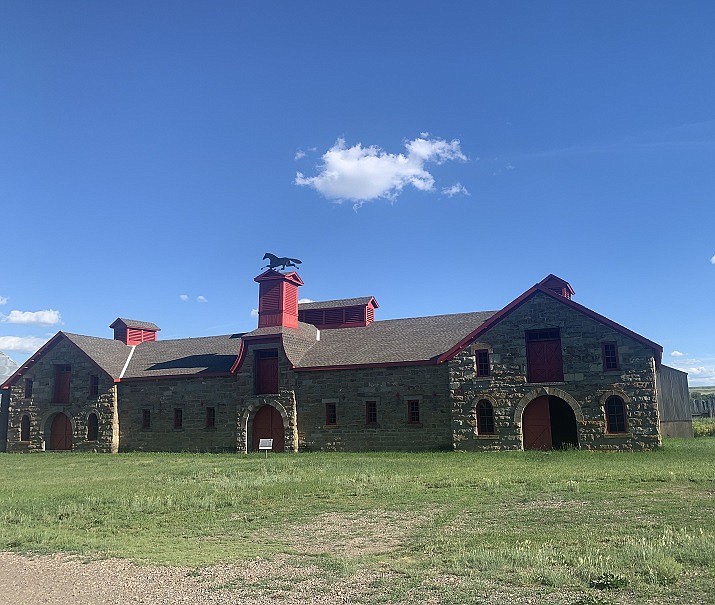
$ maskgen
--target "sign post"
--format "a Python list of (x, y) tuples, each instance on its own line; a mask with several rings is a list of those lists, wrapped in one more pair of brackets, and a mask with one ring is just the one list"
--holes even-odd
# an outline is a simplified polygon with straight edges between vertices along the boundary
[(273, 444), (273, 439), (260, 439), (259, 444), (259, 451), (264, 450), (265, 450), (266, 457), (267, 459), (267, 454), (269, 450), (272, 450)]

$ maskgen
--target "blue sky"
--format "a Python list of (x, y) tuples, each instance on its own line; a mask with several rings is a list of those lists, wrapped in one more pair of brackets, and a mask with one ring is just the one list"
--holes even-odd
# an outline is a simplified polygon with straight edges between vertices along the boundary
[(500, 308), (551, 272), (569, 280), (576, 292), (575, 300), (664, 345), (666, 363), (689, 370), (691, 384), (715, 384), (715, 36), (715, 4), (708, 2), (400, 2), (322, 3), (278, 2), (31, 2), (7, 0), (0, 5), (0, 204), (3, 218), (0, 293), (0, 349), (20, 363), (56, 330), (110, 337), (109, 324), (118, 316), (156, 322), (166, 338), (246, 331), (256, 326), (257, 276), (264, 251), (302, 259), (303, 297), (315, 300), (373, 294), (379, 302), (378, 319)]

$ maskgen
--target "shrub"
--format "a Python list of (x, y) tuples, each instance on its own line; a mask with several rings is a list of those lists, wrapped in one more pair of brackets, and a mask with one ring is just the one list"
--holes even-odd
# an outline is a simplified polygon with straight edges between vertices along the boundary
[(700, 419), (693, 419), (693, 428), (695, 437), (711, 437), (715, 436), (715, 418), (702, 418)]

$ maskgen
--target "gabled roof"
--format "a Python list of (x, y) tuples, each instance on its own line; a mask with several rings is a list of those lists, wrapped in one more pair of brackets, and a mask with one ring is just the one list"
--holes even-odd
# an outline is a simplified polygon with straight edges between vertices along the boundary
[(439, 358), (439, 363), (449, 360), (485, 332), (509, 315), (527, 301), (539, 293), (546, 295), (571, 308), (633, 339), (649, 348), (653, 349), (656, 362), (656, 367), (660, 365), (663, 347), (658, 344), (574, 301), (558, 294), (541, 284), (536, 284), (495, 314), (476, 329), (458, 342)]
[(147, 330), (154, 331), (160, 331), (160, 328), (156, 324), (149, 322), (145, 322), (137, 320), (122, 318), (118, 318), (108, 327), (113, 328), (123, 325), (128, 328)]
[(304, 303), (299, 303), (298, 307), (300, 311), (307, 310), (316, 310), (330, 308), (357, 306), (362, 306), (371, 303), (374, 308), (378, 308), (379, 306), (376, 300), (372, 295), (363, 297), (340, 299), (325, 301), (316, 301)]

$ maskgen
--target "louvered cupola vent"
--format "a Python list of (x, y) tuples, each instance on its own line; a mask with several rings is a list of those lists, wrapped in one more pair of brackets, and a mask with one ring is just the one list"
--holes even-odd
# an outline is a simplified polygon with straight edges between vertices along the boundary
[(570, 300), (575, 293), (569, 283), (562, 279), (552, 274), (551, 274), (538, 284), (560, 295)]
[(161, 329), (153, 323), (121, 318), (117, 318), (109, 327), (114, 329), (114, 339), (121, 341), (130, 346), (136, 345), (145, 342), (157, 341), (157, 333)]
[(254, 279), (259, 283), (259, 319), (258, 328), (282, 326), (294, 328), (298, 328), (298, 288), (304, 284), (299, 275), (295, 272), (285, 274), (272, 270), (268, 270)]
[(319, 329), (328, 329), (354, 327), (364, 327), (374, 322), (374, 310), (379, 306), (373, 296), (329, 301), (304, 303), (300, 304), (298, 313), (299, 321), (312, 324)]

